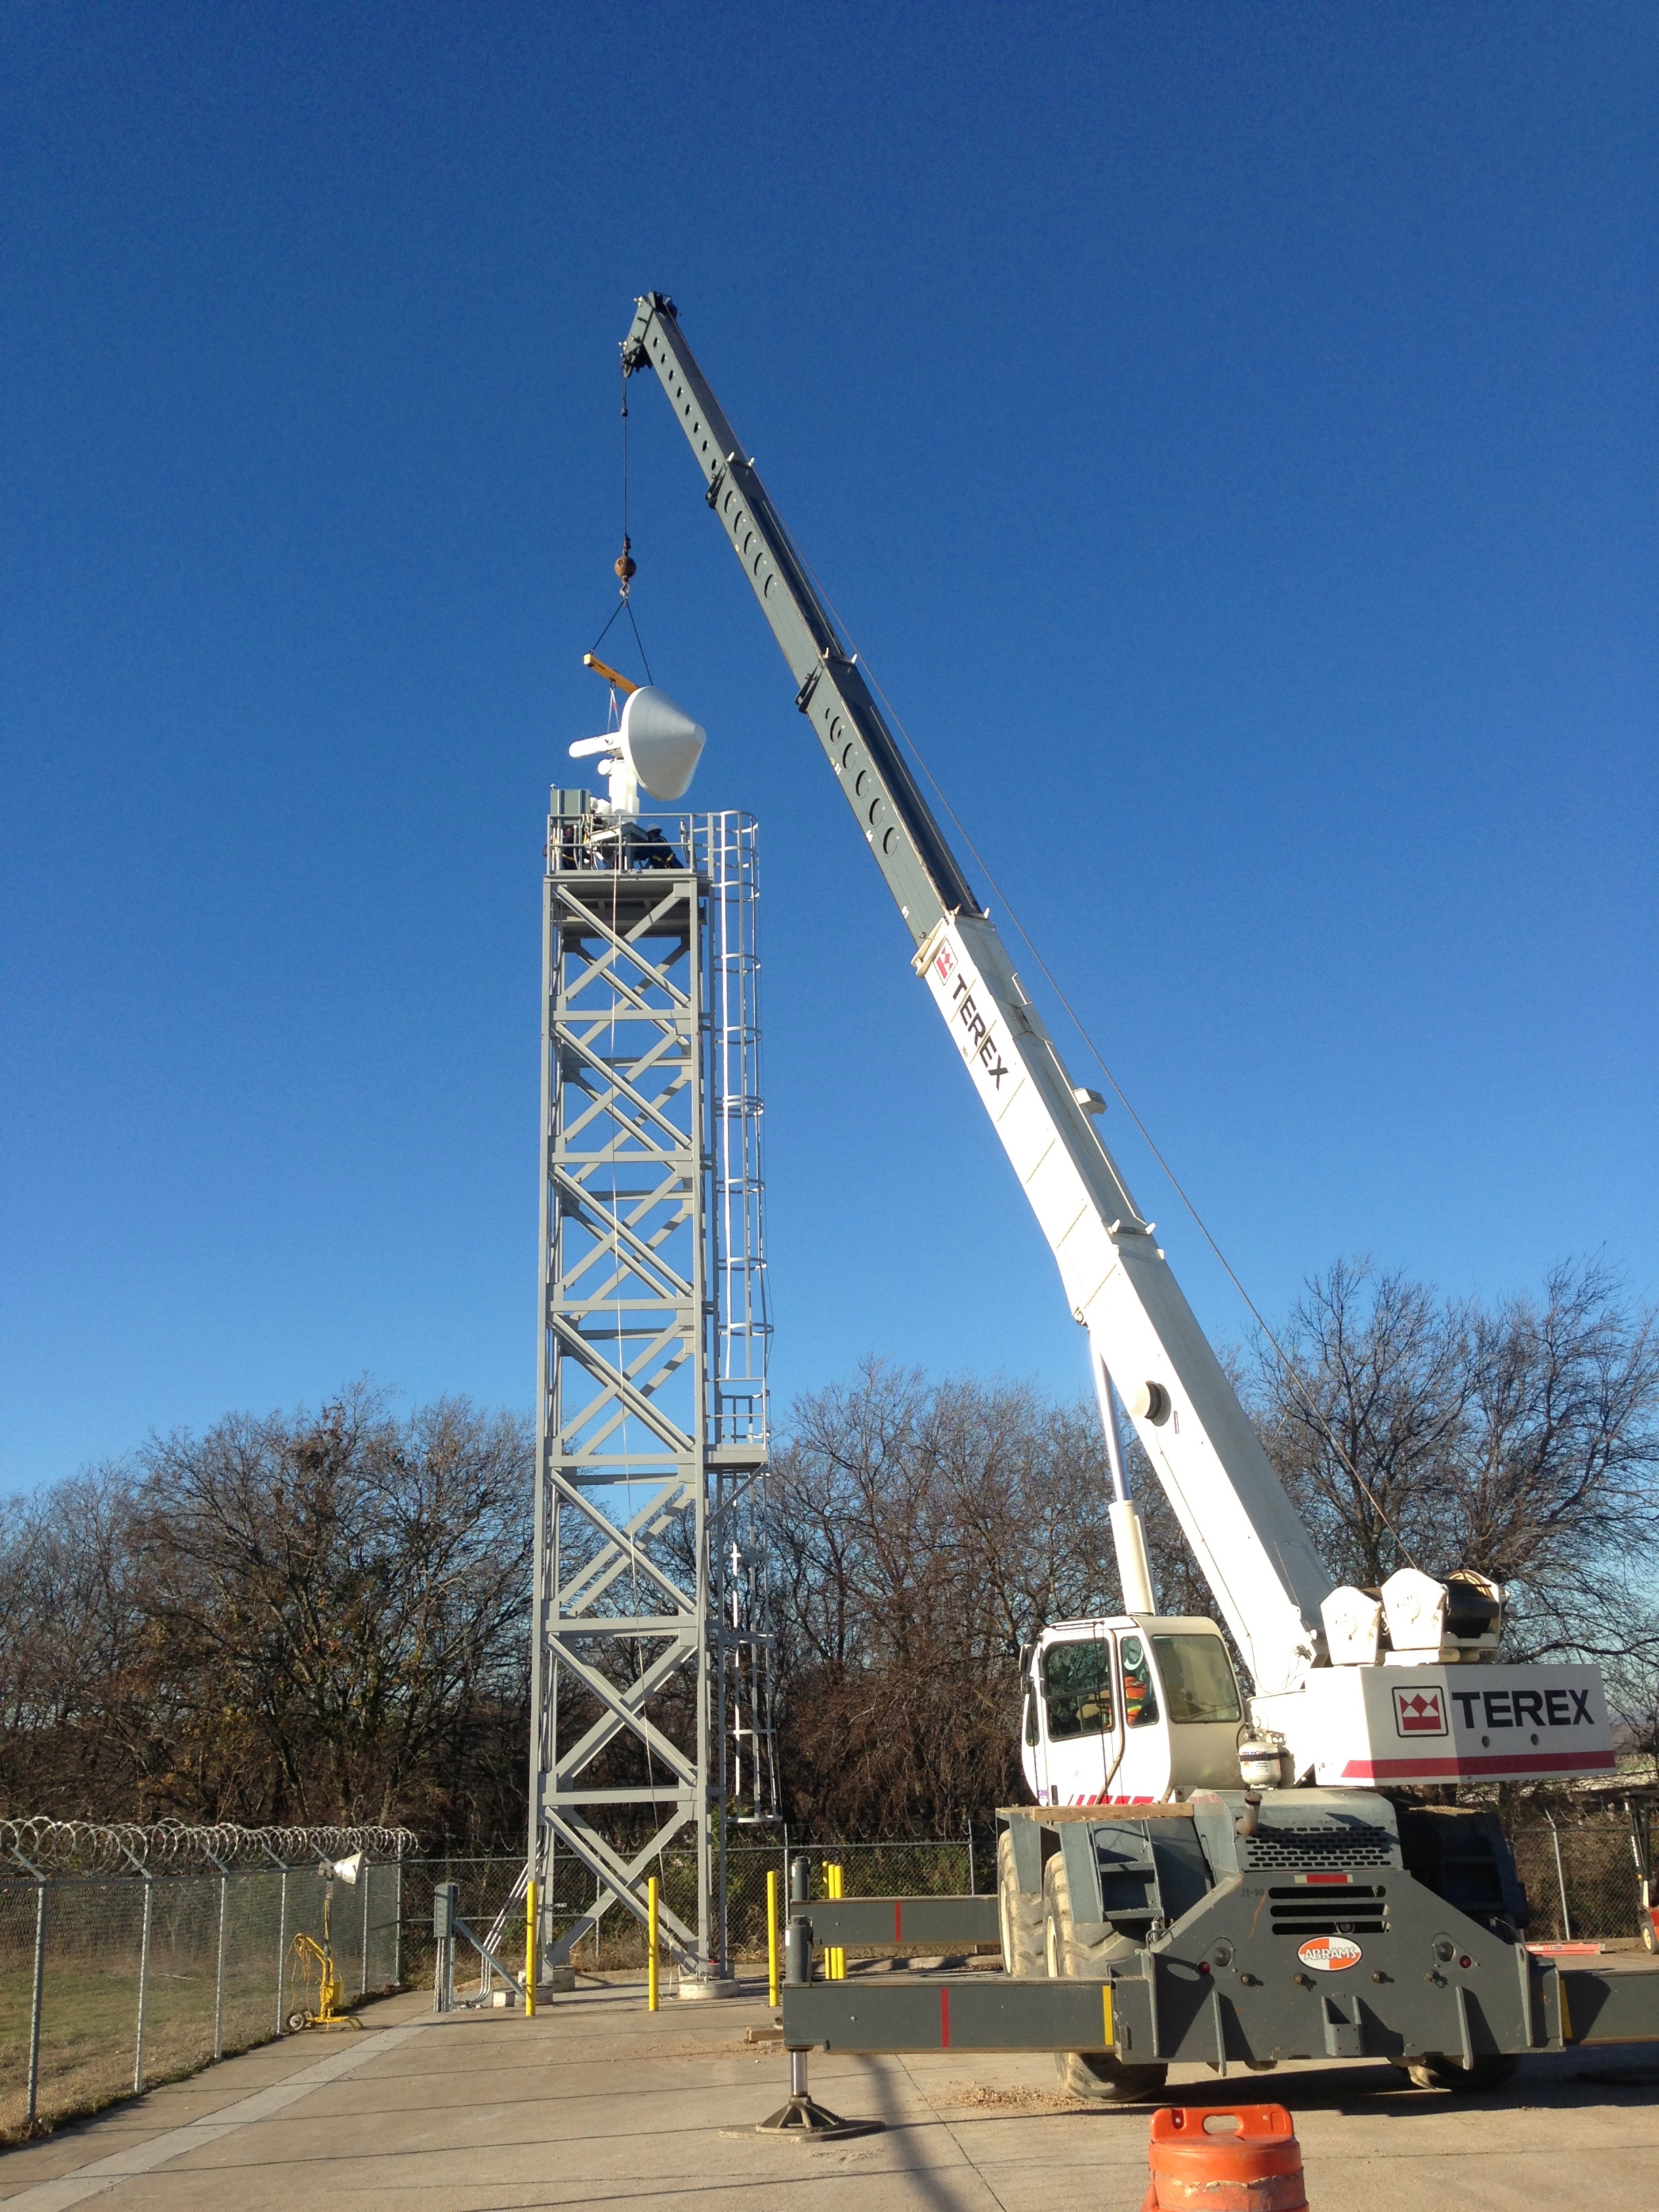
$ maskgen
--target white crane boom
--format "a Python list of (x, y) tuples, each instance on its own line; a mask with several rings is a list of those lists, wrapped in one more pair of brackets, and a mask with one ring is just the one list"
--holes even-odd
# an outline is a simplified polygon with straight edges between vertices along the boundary
[(1261, 1696), (1297, 1689), (1323, 1650), (1319, 1607), (1333, 1585), (1233, 1389), (1097, 1131), (988, 915), (980, 912), (946, 840), (789, 538), (684, 339), (671, 301), (646, 295), (623, 351), (625, 369), (654, 367), (709, 486), (709, 503), (720, 518), (798, 684), (798, 705), (811, 721), (919, 950), (915, 957), (1054, 1253), (1073, 1317), (1088, 1330), (1103, 1413), (1111, 1419), (1103, 1376), (1117, 1380), (1142, 1443)]
[(981, 916), (944, 919), (915, 958), (1054, 1256), (1073, 1318), (1088, 1330), (1093, 1359), (1129, 1392), (1129, 1410), (1142, 1444), (1261, 1695), (1299, 1686), (1322, 1645), (1319, 1606), (1333, 1585), (1233, 1389), (1075, 1089), (991, 921)]

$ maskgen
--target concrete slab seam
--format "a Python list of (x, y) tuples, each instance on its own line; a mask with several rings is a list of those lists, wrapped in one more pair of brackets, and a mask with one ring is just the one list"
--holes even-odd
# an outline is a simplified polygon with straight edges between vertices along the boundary
[(147, 2142), (103, 2158), (76, 2172), (33, 2186), (4, 2201), (4, 2212), (63, 2212), (92, 2197), (112, 2190), (123, 2179), (147, 2172), (197, 2148), (209, 2145), (243, 2126), (267, 2118), (419, 2033), (425, 2022), (377, 2032), (333, 2051), (288, 2080), (254, 2093), (216, 2113), (167, 2131)]

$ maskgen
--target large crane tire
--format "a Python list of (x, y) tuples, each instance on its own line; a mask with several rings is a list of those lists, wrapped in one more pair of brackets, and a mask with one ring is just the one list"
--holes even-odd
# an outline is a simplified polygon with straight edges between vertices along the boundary
[(1046, 1972), (1043, 1932), (1044, 1911), (1042, 1896), (1022, 1891), (1018, 1881), (1012, 1836), (1005, 1830), (999, 1838), (997, 1851), (999, 1919), (1004, 1969), (1010, 1976), (1039, 1978)]
[[(1115, 1934), (1085, 1944), (1077, 1936), (1063, 1855), (1056, 1852), (1044, 1869), (1043, 1934), (1045, 1962), (1050, 1978), (1091, 1978), (1103, 1973), (1107, 1965), (1132, 1954), (1133, 1948)], [(1057, 2070), (1063, 2086), (1073, 2096), (1095, 2103), (1126, 2103), (1158, 2095), (1164, 2091), (1168, 2070), (1166, 2063), (1127, 2065), (1109, 2051), (1055, 2053)]]

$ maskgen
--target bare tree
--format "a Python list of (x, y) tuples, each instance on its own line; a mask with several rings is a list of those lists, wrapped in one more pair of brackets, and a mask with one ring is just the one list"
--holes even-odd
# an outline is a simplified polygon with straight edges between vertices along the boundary
[(196, 1798), (270, 1816), (385, 1818), (437, 1808), (484, 1704), (514, 1700), (528, 1635), (525, 1585), (529, 1553), (527, 1442), (521, 1422), (443, 1400), (398, 1423), (375, 1392), (360, 1385), (307, 1421), (231, 1417), (200, 1439), (178, 1435), (146, 1449), (143, 1541), (158, 1702), (168, 1710), (179, 1782)]
[(0, 1509), (0, 1600), (7, 1630), (0, 1644), (0, 1791), (8, 1802), (39, 1810), (74, 1812), (103, 1802), (110, 1791), (126, 1792), (147, 1760), (152, 1735), (147, 1666), (148, 1634), (136, 1554), (137, 1486), (131, 1468), (114, 1462), (93, 1468), (36, 1498), (7, 1500)]
[(520, 1825), (527, 1719), (530, 1451), (524, 1422), (445, 1400), (396, 1419), (376, 1392), (358, 1385), (316, 1415), (229, 1416), (205, 1434), (154, 1439), (131, 1463), (76, 1479), (14, 1510), (0, 1531), (0, 1580), (14, 1629), (0, 1672), (0, 1782), (12, 1807), (125, 1817), (273, 1820), (410, 1819), (441, 1836), (495, 1837)]
[[(526, 1422), (447, 1399), (399, 1419), (363, 1384), (314, 1413), (228, 1416), (200, 1437), (180, 1432), (0, 1511), (0, 1799), (10, 1808), (126, 1816), (410, 1819), (434, 1838), (495, 1844), (520, 1832), (528, 1719), (531, 1446)], [(1020, 1796), (1018, 1651), (1048, 1623), (1121, 1611), (1105, 1455), (1093, 1406), (1054, 1406), (1022, 1383), (926, 1376), (872, 1359), (854, 1380), (802, 1396), (775, 1473), (752, 1493), (745, 1549), (762, 1562), (779, 1653), (785, 1772), (792, 1823), (846, 1836), (952, 1830)], [(1334, 1577), (1373, 1586), (1408, 1559), (1439, 1574), (1468, 1565), (1507, 1584), (1514, 1654), (1598, 1657), (1632, 1740), (1659, 1755), (1659, 1329), (1598, 1261), (1553, 1269), (1537, 1298), (1448, 1302), (1401, 1274), (1344, 1264), (1312, 1280), (1280, 1337), (1291, 1369), (1265, 1340), (1241, 1371), (1246, 1402)], [(1130, 1449), (1162, 1611), (1211, 1613), (1213, 1603), (1139, 1447)], [(689, 1673), (663, 1708), (672, 1735), (690, 1743), (696, 1685)], [(618, 1742), (603, 1778), (618, 1788), (642, 1779), (636, 1746)], [(662, 1539), (688, 1571), (694, 1534), (689, 1516)], [(649, 1663), (643, 1644), (608, 1660), (623, 1674)], [(574, 1697), (561, 1717), (568, 1731), (594, 1717)]]
[[(835, 1385), (796, 1401), (793, 1440), (762, 1503), (758, 1537), (771, 1563), (771, 1601), (781, 1643), (792, 1820), (841, 1833), (939, 1832), (1024, 1795), (1018, 1762), (1018, 1650), (1049, 1622), (1117, 1610), (1121, 1605), (1106, 1506), (1111, 1492), (1095, 1409), (1048, 1406), (1027, 1386), (955, 1379), (940, 1382), (872, 1359), (851, 1386)], [(1154, 1517), (1155, 1565), (1185, 1595), (1188, 1573), (1166, 1510)]]
[(1659, 1532), (1659, 1332), (1652, 1312), (1630, 1310), (1603, 1262), (1552, 1268), (1539, 1298), (1518, 1296), (1486, 1309), (1472, 1301), (1443, 1303), (1401, 1274), (1344, 1264), (1312, 1280), (1281, 1337), (1293, 1373), (1267, 1342), (1258, 1344), (1252, 1398), (1264, 1441), (1334, 1575), (1370, 1587), (1408, 1561), (1436, 1574), (1470, 1566), (1506, 1584), (1511, 1594), (1509, 1639), (1516, 1656), (1620, 1654), (1651, 1588), (1653, 1547)]

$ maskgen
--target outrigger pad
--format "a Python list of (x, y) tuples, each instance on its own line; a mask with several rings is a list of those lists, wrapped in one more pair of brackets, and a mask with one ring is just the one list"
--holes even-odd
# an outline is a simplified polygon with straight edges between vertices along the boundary
[(832, 2113), (808, 2095), (792, 2096), (782, 2107), (756, 2126), (755, 2132), (818, 2137), (835, 2136), (842, 2138), (881, 2131), (885, 2128), (882, 2121), (844, 2119)]

